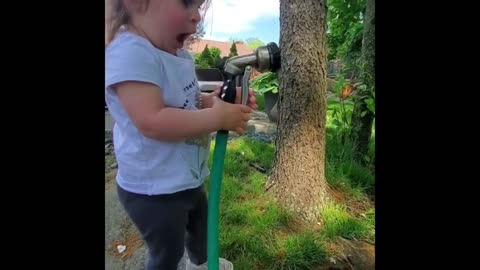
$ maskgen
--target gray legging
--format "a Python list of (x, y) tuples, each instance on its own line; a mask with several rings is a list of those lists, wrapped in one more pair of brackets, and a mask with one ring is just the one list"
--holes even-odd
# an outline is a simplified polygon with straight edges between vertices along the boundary
[(147, 245), (149, 252), (149, 256), (147, 260), (147, 270), (176, 270), (186, 247), (190, 260), (197, 265), (206, 262), (207, 258), (207, 217), (208, 205), (205, 190), (203, 186), (193, 189), (183, 191), (172, 194), (148, 196), (148, 195), (135, 194), (122, 189), (117, 185), (118, 194), (121, 203), (132, 221), (138, 229)]

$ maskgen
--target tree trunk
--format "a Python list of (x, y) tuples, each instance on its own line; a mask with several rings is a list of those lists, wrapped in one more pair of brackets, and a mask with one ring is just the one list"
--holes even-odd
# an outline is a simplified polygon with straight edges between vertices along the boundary
[(366, 87), (358, 91), (358, 98), (355, 103), (352, 115), (352, 136), (354, 155), (355, 159), (361, 162), (365, 161), (365, 157), (368, 153), (372, 129), (372, 126), (374, 115), (367, 107), (365, 100), (372, 97), (375, 89), (375, 0), (367, 0), (366, 5), (363, 39), (362, 52), (360, 80)]
[(305, 1), (287, 0), (280, 0), (280, 42), (282, 65), (279, 75), (279, 95), (278, 106), (279, 116), (274, 164), (267, 188), (271, 188), (275, 196), (285, 207), (294, 211), (305, 221), (314, 222), (321, 222), (321, 209), (327, 200), (328, 196), (325, 174), (326, 111), (326, 30), (326, 0), (309, 0)]

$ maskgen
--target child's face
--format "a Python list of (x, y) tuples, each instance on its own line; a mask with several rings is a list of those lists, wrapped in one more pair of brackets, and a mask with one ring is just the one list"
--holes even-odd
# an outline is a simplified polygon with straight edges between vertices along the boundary
[(182, 48), (185, 40), (191, 35), (195, 33), (199, 22), (201, 18), (199, 13), (199, 9), (205, 0), (151, 0), (145, 12), (136, 14), (136, 22), (140, 24), (141, 29), (147, 34), (149, 39), (159, 48), (175, 55), (177, 49)]

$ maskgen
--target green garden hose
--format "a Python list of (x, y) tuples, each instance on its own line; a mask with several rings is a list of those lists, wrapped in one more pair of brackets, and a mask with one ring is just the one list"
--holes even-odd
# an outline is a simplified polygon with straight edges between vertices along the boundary
[(213, 158), (212, 170), (210, 178), (210, 187), (208, 199), (208, 211), (207, 252), (208, 270), (219, 270), (219, 219), (220, 199), (220, 195), (223, 172), (225, 153), (226, 155), (226, 149), (228, 138), (228, 131), (222, 131), (217, 131), (216, 137)]
[[(256, 49), (254, 53), (223, 59), (220, 65), (225, 77), (219, 98), (230, 103), (234, 103), (236, 99), (236, 82), (237, 76), (242, 76), (241, 95), (241, 104), (246, 105), (248, 100), (249, 92), (249, 82), (250, 74), (255, 66), (259, 72), (270, 71), (276, 72), (280, 67), (280, 51), (278, 47), (275, 43), (270, 43), (265, 46), (261, 46)], [(229, 133), (224, 130), (219, 130), (216, 135), (215, 146), (213, 156), (212, 169), (210, 177), (210, 187), (208, 197), (208, 214), (207, 237), (207, 260), (208, 270), (219, 270), (219, 224), (220, 196), (225, 156)]]

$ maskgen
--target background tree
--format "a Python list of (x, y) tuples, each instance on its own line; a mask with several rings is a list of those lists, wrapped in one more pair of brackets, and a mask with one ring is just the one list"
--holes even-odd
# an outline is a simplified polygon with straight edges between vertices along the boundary
[(211, 67), (215, 67), (220, 63), (221, 59), (221, 51), (220, 49), (216, 47), (212, 47), (211, 49), (210, 47), (210, 53), (212, 60), (211, 64), (212, 63)]
[(234, 41), (233, 41), (231, 46), (229, 55), (228, 56), (229, 58), (235, 56), (237, 56), (238, 55), (236, 46), (236, 42)]
[(203, 53), (197, 54), (195, 56), (195, 63), (197, 68), (208, 68), (212, 66), (213, 60), (207, 44), (202, 52)]
[(364, 23), (363, 39), (361, 63), (361, 69), (360, 78), (361, 84), (358, 88), (358, 93), (352, 115), (352, 136), (354, 155), (357, 161), (364, 162), (367, 156), (370, 144), (370, 140), (372, 132), (372, 126), (375, 114), (375, 0), (367, 0), (366, 5), (366, 11)]

